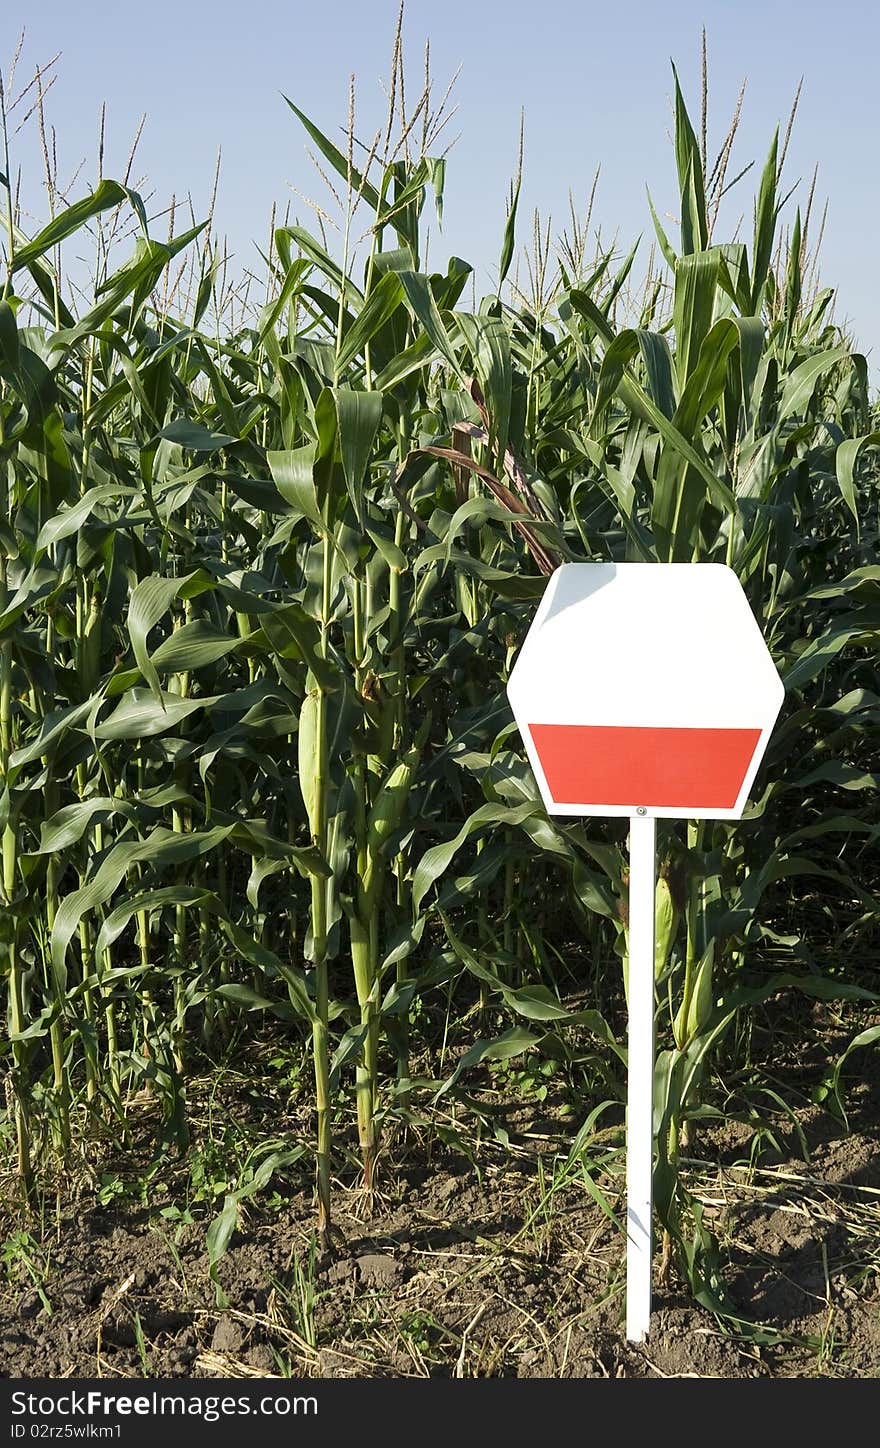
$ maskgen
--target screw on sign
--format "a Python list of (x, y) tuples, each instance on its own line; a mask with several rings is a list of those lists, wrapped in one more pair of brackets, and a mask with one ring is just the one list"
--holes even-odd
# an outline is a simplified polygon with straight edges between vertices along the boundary
[(627, 1119), (627, 1269), (626, 1334), (631, 1341), (643, 1340), (650, 1324), (654, 1026), (654, 917), (656, 818), (739, 819), (783, 700), (784, 689), (738, 579), (731, 569), (719, 564), (565, 564), (553, 574), (508, 682), (509, 699), (548, 814), (630, 817), (629, 996)]

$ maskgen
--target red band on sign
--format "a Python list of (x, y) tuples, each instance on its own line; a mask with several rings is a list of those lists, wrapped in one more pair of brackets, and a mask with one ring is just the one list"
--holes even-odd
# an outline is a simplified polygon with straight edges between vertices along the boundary
[(682, 810), (733, 809), (760, 737), (759, 728), (670, 728), (532, 724), (528, 725), (555, 803), (571, 805), (647, 806)]

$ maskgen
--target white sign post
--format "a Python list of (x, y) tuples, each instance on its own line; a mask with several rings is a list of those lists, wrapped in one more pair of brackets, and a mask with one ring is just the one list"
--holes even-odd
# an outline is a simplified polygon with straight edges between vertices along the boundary
[(642, 1341), (650, 1326), (653, 1146), (655, 822), (657, 818), (740, 818), (784, 696), (782, 684), (736, 575), (722, 564), (564, 564), (552, 576), (507, 684), (509, 699), (548, 814), (630, 817), (628, 1090), (627, 1095), (627, 1339)]

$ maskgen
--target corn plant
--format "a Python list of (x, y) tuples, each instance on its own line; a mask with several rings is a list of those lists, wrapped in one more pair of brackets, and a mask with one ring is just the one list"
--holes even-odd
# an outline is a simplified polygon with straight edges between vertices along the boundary
[[(497, 286), (480, 299), (465, 261), (429, 268), (427, 233), (443, 219), (446, 101), (434, 104), (431, 76), (407, 111), (397, 31), (386, 122), (373, 140), (358, 135), (353, 90), (342, 148), (290, 102), (338, 202), (339, 238), (273, 215), (263, 296), (253, 305), (231, 283), (212, 217), (157, 240), (137, 189), (99, 174), (80, 200), (56, 198), (45, 226), (24, 228), (6, 142), (4, 276), (0, 322), (0, 743), (4, 978), (9, 1032), (3, 1053), (22, 1189), (31, 1192), (35, 1159), (63, 1161), (89, 1122), (125, 1134), (132, 1097), (146, 1092), (159, 1109), (166, 1139), (187, 1149), (191, 1062), (232, 1049), (236, 1022), (277, 1023), (294, 1058), (311, 1053), (318, 1234), (332, 1244), (332, 1175), (344, 1168), (348, 1112), (356, 1121), (365, 1213), (372, 1209), (383, 1141), (411, 1126), (433, 1129), (432, 1103), (451, 1093), (472, 1111), (468, 1072), (525, 1053), (573, 1061), (572, 1026), (588, 1035), (590, 1071), (610, 1098), (621, 1099), (628, 901), (624, 843), (618, 825), (548, 819), (506, 707), (505, 681), (547, 577), (561, 560), (725, 561), (737, 571), (787, 684), (787, 703), (744, 821), (665, 829), (657, 894), (659, 1208), (683, 1270), (708, 1303), (721, 1304), (712, 1243), (677, 1184), (676, 1157), (712, 1108), (709, 1066), (735, 1050), (738, 1014), (786, 989), (859, 1000), (867, 989), (778, 923), (783, 890), (816, 879), (858, 908), (853, 937), (877, 919), (865, 862), (876, 840), (876, 429), (863, 360), (829, 317), (833, 295), (815, 284), (811, 200), (792, 219), (775, 138), (758, 184), (750, 244), (717, 240), (736, 130), (728, 130), (713, 168), (675, 82), (675, 156), (682, 210), (676, 246), (656, 218), (656, 252), (637, 288), (638, 251), (587, 250), (588, 220), (573, 219), (557, 255), (538, 222), (531, 255), (517, 261), (518, 177), (499, 222)], [(439, 1061), (422, 1013), (475, 1003), (479, 1034), (453, 1065), (414, 1070), (414, 1056)], [(89, 235), (96, 258), (91, 288), (75, 308), (65, 269), (70, 244)], [(255, 1175), (245, 1173), (211, 1230), (212, 1266), (228, 1241)]]

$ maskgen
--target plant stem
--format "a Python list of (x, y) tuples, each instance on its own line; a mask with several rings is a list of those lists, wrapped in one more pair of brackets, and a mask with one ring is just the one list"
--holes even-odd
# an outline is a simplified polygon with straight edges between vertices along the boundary
[[(407, 682), (406, 673), (406, 654), (404, 638), (404, 607), (401, 570), (392, 567), (389, 582), (389, 600), (391, 617), (390, 638), (392, 649), (394, 728), (394, 750), (397, 755), (402, 751), (406, 725)], [(399, 1019), (399, 1029), (397, 1033), (397, 1060), (398, 1104), (404, 1110), (408, 1109), (410, 1100), (408, 1085), (410, 1077), (409, 1020), (408, 1013), (402, 1013)], [(406, 863), (401, 853), (397, 855), (394, 866), (396, 901), (398, 908), (404, 903), (404, 886)], [(409, 449), (409, 418), (405, 415), (401, 423), (398, 446), (401, 465)], [(395, 523), (395, 545), (401, 552), (405, 540), (407, 521), (403, 511), (399, 509)], [(397, 961), (396, 976), (398, 988), (402, 988), (409, 976), (406, 957)]]
[[(9, 1012), (12, 1047), (18, 1172), (26, 1198), (30, 1197), (32, 1186), (30, 1124), (28, 1110), (27, 1045), (18, 1038), (25, 1028), (24, 1001), (24, 985), (18, 957), (18, 912), (15, 900), (18, 844), (16, 824), (9, 818), (2, 828), (2, 886), (3, 904), (9, 918), (6, 930), (9, 979)], [(0, 782), (4, 790), (8, 789), (9, 762), (12, 749), (12, 639), (7, 636), (0, 644)], [(1, 474), (0, 517), (8, 516), (7, 474), (5, 460), (0, 467)], [(0, 610), (5, 606), (7, 599), (6, 556), (0, 553)]]
[[(318, 1230), (323, 1242), (329, 1246), (331, 1233), (331, 1191), (330, 1180), (332, 1135), (330, 1105), (329, 1027), (329, 988), (327, 950), (327, 930), (329, 881), (314, 874), (311, 878), (312, 918), (316, 998), (316, 1016), (313, 1028), (313, 1050), (317, 1111), (317, 1160)], [(314, 841), (326, 859), (327, 849), (327, 806), (328, 762), (327, 696), (324, 687), (318, 684), (316, 733), (318, 750), (314, 831)], [(326, 535), (323, 541), (321, 623), (321, 654), (326, 661), (328, 655), (332, 555), (330, 540)]]

